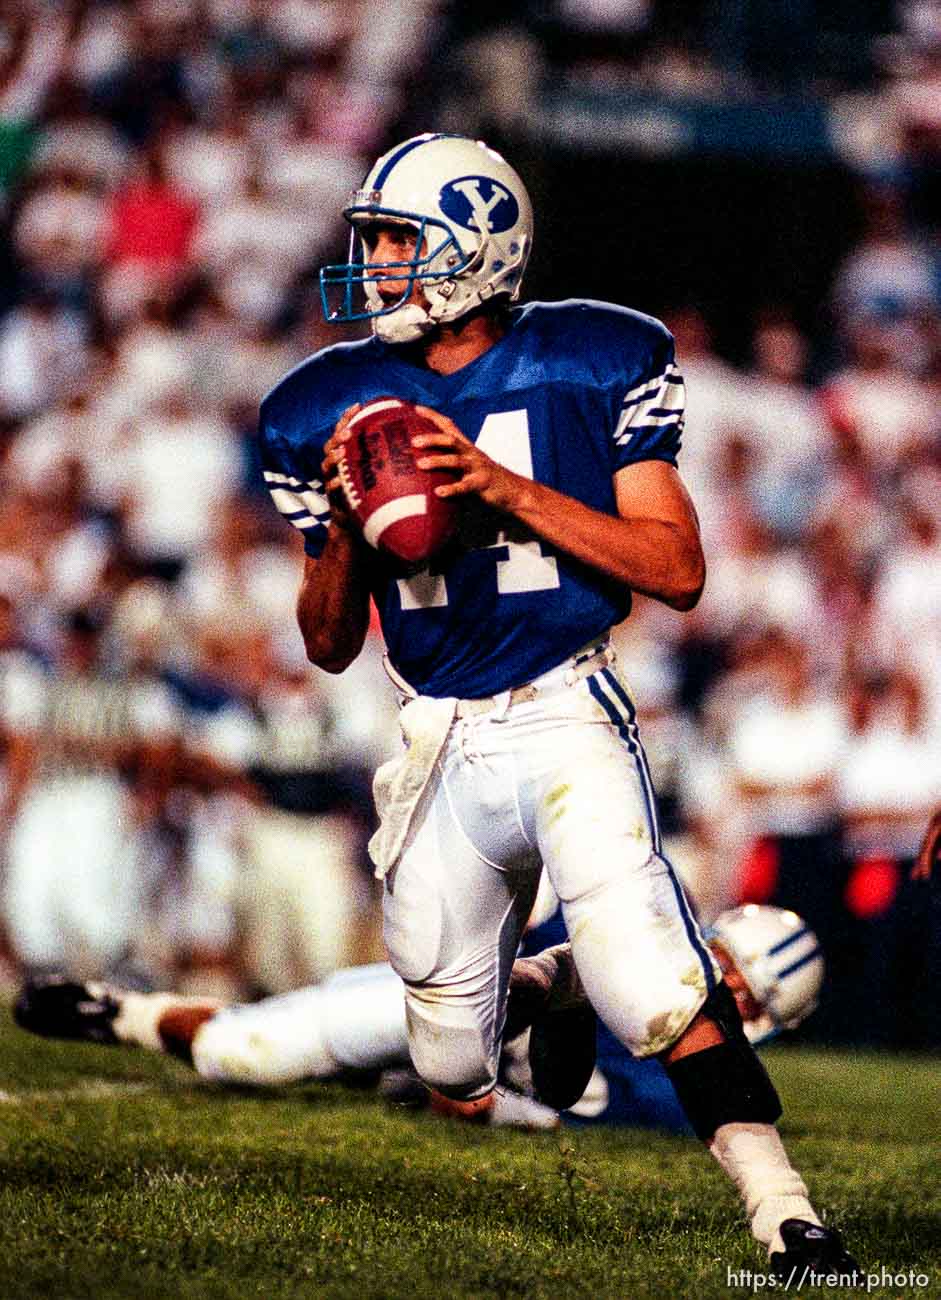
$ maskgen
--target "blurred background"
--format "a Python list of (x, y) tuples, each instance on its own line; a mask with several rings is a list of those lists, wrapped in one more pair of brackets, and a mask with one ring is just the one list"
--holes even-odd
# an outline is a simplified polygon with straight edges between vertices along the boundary
[(941, 5), (924, 0), (531, 0), (527, 3), (324, 0), (17, 0), (0, 6), (0, 960), (5, 983), (47, 967), (242, 997), (294, 987), (382, 953), (365, 843), (372, 826), (370, 772), (397, 743), (395, 711), (374, 635), (356, 667), (338, 679), (308, 668), (294, 621), (301, 543), (265, 499), (253, 440), (259, 398), (296, 360), (346, 335), (321, 323), (315, 272), (347, 246), (341, 207), (377, 152), (425, 129), (480, 135), (506, 152), (531, 188), (538, 220), (527, 297), (598, 296), (662, 317), (675, 334), (689, 402), (681, 469), (699, 507), (710, 566), (705, 598), (691, 616), (641, 601), (616, 640), (641, 718), (672, 853), (704, 922), (738, 900), (770, 901), (801, 910), (821, 936), (831, 967), (822, 1007), (803, 1032), (820, 1040), (937, 1049), (941, 945), (924, 886), (908, 881), (909, 866), (941, 791), (941, 195)]

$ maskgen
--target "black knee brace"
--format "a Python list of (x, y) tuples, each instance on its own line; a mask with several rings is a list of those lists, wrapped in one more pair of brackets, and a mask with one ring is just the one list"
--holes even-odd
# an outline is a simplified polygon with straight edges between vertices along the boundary
[(702, 1013), (719, 1026), (726, 1038), (725, 1043), (692, 1053), (664, 1066), (684, 1110), (698, 1137), (708, 1142), (720, 1126), (732, 1122), (772, 1123), (781, 1116), (781, 1104), (774, 1086), (744, 1033), (741, 1019), (734, 999), (724, 983), (720, 983), (703, 1005)]
[(741, 1040), (747, 1042), (744, 1031), (743, 1021), (733, 994), (724, 981), (720, 980), (708, 996), (699, 1013), (716, 1023), (728, 1041)]

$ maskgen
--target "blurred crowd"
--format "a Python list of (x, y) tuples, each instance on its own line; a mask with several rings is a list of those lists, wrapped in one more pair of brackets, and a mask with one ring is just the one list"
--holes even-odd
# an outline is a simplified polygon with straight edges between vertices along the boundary
[[(790, 0), (786, 5), (774, 0), (520, 0), (512, 6), (493, 0), (451, 7), (449, 55), (468, 62), (464, 72), (487, 80), (494, 70), (493, 99), (484, 96), (484, 105), (520, 103), (542, 74), (580, 88), (623, 88), (636, 93), (729, 102), (746, 99), (815, 95), (834, 97), (882, 89), (901, 118), (937, 117), (929, 99), (939, 73), (937, 0)], [(515, 76), (505, 75), (512, 64)]]
[(434, 0), (390, 0), (389, 4), (140, 3), (16, 4), (0, 23), (0, 119), (6, 260), (0, 316), (0, 419), (3, 491), (0, 506), (0, 729), (2, 733), (3, 910), (8, 958), (18, 967), (70, 966), (89, 973), (134, 964), (165, 977), (276, 991), (317, 980), (338, 966), (378, 956), (376, 908), (363, 845), (372, 825), (368, 777), (395, 741), (394, 702), (385, 691), (378, 638), (354, 672), (336, 680), (310, 671), (293, 621), (302, 552), (268, 503), (253, 452), (260, 396), (296, 361), (328, 340), (312, 292), (317, 264), (337, 234), (342, 206), (399, 111), (405, 81), (434, 33)]
[[(253, 442), (258, 399), (295, 361), (342, 335), (320, 323), (315, 271), (342, 239), (340, 209), (376, 151), (421, 115), (409, 89), (424, 61), (464, 72), (441, 102), (442, 122), (472, 132), (483, 115), (500, 120), (496, 82), (519, 93), (565, 49), (571, 75), (595, 75), (602, 45), (627, 81), (684, 84), (663, 52), (667, 32), (719, 95), (768, 86), (749, 11), (779, 6), (574, 0), (524, 5), (508, 27), (505, 7), (452, 6), (443, 1), (165, 0), (61, 4), (22, 1), (0, 8), (0, 179), (4, 248), (0, 256), (0, 910), (8, 971), (67, 965), (85, 974), (107, 971), (244, 994), (290, 988), (380, 953), (376, 900), (364, 848), (372, 823), (369, 774), (398, 741), (394, 705), (374, 635), (361, 662), (338, 679), (308, 668), (293, 617), (303, 553), (263, 496)], [(915, 106), (884, 170), (859, 176), (863, 236), (832, 277), (827, 355), (818, 355), (781, 304), (755, 322), (749, 364), (734, 366), (715, 351), (708, 321), (694, 303), (668, 314), (686, 381), (689, 413), (681, 466), (701, 516), (710, 574), (701, 606), (683, 618), (641, 599), (616, 641), (636, 697), (674, 857), (705, 920), (741, 897), (793, 905), (809, 916), (837, 965), (870, 988), (894, 979), (913, 991), (938, 974), (937, 942), (911, 898), (906, 869), (941, 790), (941, 259), (931, 177), (941, 135), (937, 104), (917, 88), (937, 84), (941, 29), (936, 4), (888, 4), (844, 86), (880, 85), (887, 104)], [(892, 1006), (863, 1036), (906, 1042)], [(537, 43), (528, 77), (506, 78), (514, 57)], [(838, 1038), (845, 1006), (833, 1004), (827, 1033)], [(937, 1031), (925, 1022), (907, 1036), (922, 1046)], [(830, 86), (818, 51), (813, 85)], [(468, 86), (479, 88), (477, 117), (468, 111)]]

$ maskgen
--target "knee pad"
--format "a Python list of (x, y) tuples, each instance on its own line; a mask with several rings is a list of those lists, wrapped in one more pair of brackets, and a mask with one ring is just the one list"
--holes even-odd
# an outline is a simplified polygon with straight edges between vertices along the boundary
[(701, 1011), (721, 1028), (726, 1038), (725, 1043), (692, 1053), (664, 1066), (684, 1110), (697, 1136), (708, 1143), (719, 1127), (727, 1123), (773, 1123), (780, 1117), (782, 1110), (777, 1092), (753, 1047), (748, 1043), (734, 998), (724, 984), (719, 984), (707, 999)]
[(496, 1061), (489, 1056), (478, 1024), (470, 1013), (462, 1017), (458, 1008), (443, 1008), (441, 1003), (424, 1003), (419, 994), (409, 987), (406, 1002), (409, 1050), (414, 1068), (426, 1084), (454, 1100), (473, 1100), (491, 1091), (496, 1082)]

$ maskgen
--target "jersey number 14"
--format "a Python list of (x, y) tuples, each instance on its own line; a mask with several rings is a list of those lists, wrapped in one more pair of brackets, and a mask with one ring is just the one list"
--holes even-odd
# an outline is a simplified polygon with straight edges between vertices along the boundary
[[(487, 549), (504, 551), (504, 556), (496, 556), (496, 578), (498, 594), (514, 594), (552, 589), (560, 587), (556, 557), (543, 555), (539, 540), (511, 541), (502, 530)], [(496, 462), (522, 477), (533, 479), (533, 463), (527, 410), (523, 409), (487, 415), (475, 444)], [(448, 596), (445, 577), (428, 568), (397, 582), (403, 611), (448, 605)]]

